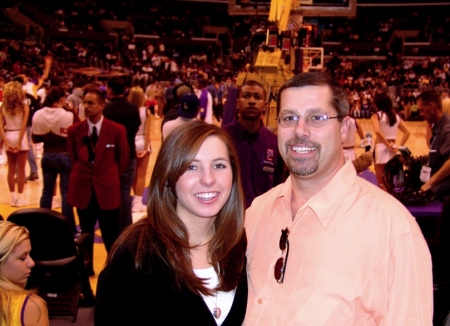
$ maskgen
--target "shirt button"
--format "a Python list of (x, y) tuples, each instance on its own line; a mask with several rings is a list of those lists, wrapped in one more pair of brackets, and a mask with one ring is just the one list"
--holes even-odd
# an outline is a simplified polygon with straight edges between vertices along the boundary
[(263, 300), (262, 299), (258, 299), (258, 303), (261, 304), (263, 303)]

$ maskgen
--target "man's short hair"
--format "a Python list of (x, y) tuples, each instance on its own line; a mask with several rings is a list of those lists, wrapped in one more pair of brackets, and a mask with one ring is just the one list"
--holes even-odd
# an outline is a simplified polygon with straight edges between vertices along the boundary
[(23, 86), (24, 82), (24, 78), (21, 76), (17, 76), (13, 78), (12, 81), (18, 82), (22, 84)]
[[(344, 89), (335, 82), (327, 75), (323, 73), (319, 72), (308, 72), (296, 75), (289, 80), (280, 88), (277, 99), (277, 115), (279, 115), (280, 110), (281, 98), (282, 92), (290, 88), (300, 88), (310, 86), (326, 86), (330, 88), (332, 94), (331, 105), (336, 111), (338, 116), (349, 116), (349, 106), (348, 97)], [(344, 120), (341, 117), (339, 120), (340, 121)]]
[(425, 90), (417, 97), (417, 101), (420, 99), (424, 105), (430, 105), (428, 104), (432, 103), (436, 106), (435, 107), (442, 111), (442, 99), (441, 95), (438, 91), (434, 90)]
[(242, 89), (245, 86), (255, 86), (260, 87), (263, 91), (265, 101), (266, 99), (267, 101), (266, 95), (266, 91), (263, 85), (257, 81), (255, 80), (246, 80), (239, 88), (238, 97), (240, 97)]
[(86, 84), (83, 78), (78, 77), (73, 80), (73, 86), (76, 88), (82, 88)]
[(91, 85), (93, 84), (90, 84), (90, 86), (85, 88), (84, 92), (83, 93), (83, 97), (87, 95), (86, 94), (90, 93), (92, 94), (96, 94), (97, 96), (98, 101), (100, 104), (104, 104), (105, 102), (105, 94), (97, 87)]
[(126, 84), (125, 86), (125, 81), (122, 77), (118, 76), (114, 76), (109, 79), (107, 85), (108, 88), (111, 89), (113, 94), (119, 96), (119, 95), (123, 95), (125, 92)]
[(197, 85), (198, 89), (202, 89), (206, 87), (207, 85), (207, 81), (203, 78), (198, 78), (197, 81)]

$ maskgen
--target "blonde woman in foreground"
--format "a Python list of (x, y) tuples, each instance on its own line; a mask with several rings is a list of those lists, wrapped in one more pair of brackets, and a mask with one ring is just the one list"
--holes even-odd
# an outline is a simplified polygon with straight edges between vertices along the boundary
[(30, 275), (31, 269), (35, 264), (30, 255), (31, 247), (28, 230), (24, 227), (18, 226), (10, 222), (4, 221), (0, 221), (0, 326), (49, 326), (47, 307), (44, 300), (29, 290), (25, 290), (25, 286)]

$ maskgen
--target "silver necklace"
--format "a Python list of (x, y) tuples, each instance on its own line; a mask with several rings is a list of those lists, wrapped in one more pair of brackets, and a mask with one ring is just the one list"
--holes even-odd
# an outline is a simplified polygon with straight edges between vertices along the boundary
[(217, 305), (218, 298), (217, 296), (217, 292), (216, 290), (215, 297), (215, 302), (211, 297), (211, 300), (215, 306), (215, 308), (213, 308), (212, 312), (213, 316), (217, 319), (221, 316), (221, 310)]

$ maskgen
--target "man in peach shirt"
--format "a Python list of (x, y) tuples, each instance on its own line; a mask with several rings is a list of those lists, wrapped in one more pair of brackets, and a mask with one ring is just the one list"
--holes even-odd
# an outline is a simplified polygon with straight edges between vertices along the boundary
[(342, 146), (348, 131), (348, 117), (349, 106), (345, 92), (322, 73), (304, 73), (294, 77), (280, 89), (277, 106), (278, 116), (278, 144), (280, 152), (290, 171), (290, 176), (285, 182), (254, 200), (246, 215), (249, 294), (245, 325), (300, 325), (304, 326), (335, 325), (432, 325), (433, 314), (431, 260), (427, 245), (414, 218), (402, 204), (382, 190), (357, 176), (351, 161), (344, 158)]

